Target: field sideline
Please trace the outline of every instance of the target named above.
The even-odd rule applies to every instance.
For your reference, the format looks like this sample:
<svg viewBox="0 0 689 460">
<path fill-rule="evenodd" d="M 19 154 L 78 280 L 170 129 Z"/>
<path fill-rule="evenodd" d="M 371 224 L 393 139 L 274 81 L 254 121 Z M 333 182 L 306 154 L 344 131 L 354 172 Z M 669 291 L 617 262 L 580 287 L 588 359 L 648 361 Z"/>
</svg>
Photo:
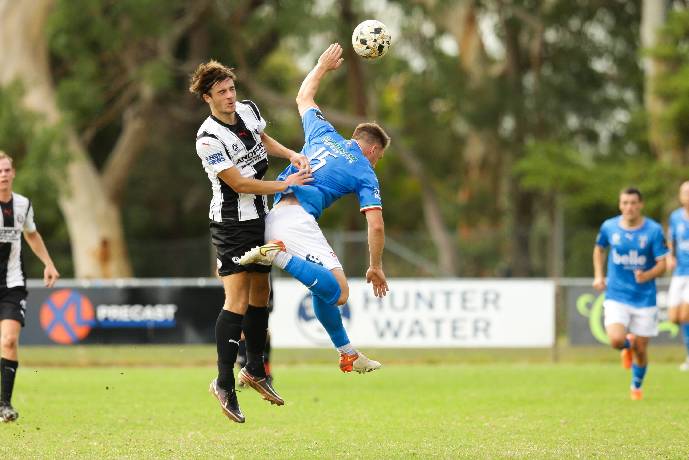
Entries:
<svg viewBox="0 0 689 460">
<path fill-rule="evenodd" d="M 687 393 L 689 375 L 677 371 L 678 348 L 651 349 L 656 361 L 648 370 L 645 401 L 633 402 L 628 399 L 629 374 L 618 366 L 615 353 L 602 348 L 560 350 L 561 363 L 550 363 L 550 351 L 491 350 L 380 350 L 369 353 L 387 364 L 380 372 L 364 375 L 343 375 L 335 368 L 333 351 L 278 350 L 275 356 L 276 385 L 288 403 L 283 407 L 270 406 L 249 389 L 239 393 L 240 401 L 248 421 L 243 425 L 229 423 L 206 390 L 214 372 L 207 355 L 213 356 L 213 347 L 103 347 L 43 348 L 25 347 L 14 399 L 21 416 L 16 424 L 0 425 L 3 458 L 493 458 L 688 458 L 689 446 L 680 438 L 689 404 Z"/>
</svg>

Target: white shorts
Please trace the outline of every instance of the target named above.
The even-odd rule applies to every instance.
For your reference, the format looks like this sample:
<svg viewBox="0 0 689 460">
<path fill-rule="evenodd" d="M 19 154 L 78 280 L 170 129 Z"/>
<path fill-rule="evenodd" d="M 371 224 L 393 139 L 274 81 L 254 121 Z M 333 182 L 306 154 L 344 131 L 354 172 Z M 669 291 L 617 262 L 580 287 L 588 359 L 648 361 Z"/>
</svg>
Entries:
<svg viewBox="0 0 689 460">
<path fill-rule="evenodd" d="M 668 306 L 671 308 L 675 308 L 679 306 L 683 303 L 689 303 L 689 276 L 672 276 L 668 294 Z"/>
<path fill-rule="evenodd" d="M 314 217 L 306 212 L 301 205 L 286 205 L 271 209 L 265 219 L 265 240 L 280 240 L 284 242 L 288 253 L 321 265 L 326 269 L 331 270 L 342 267 L 335 253 L 324 236 Z"/>
<path fill-rule="evenodd" d="M 653 337 L 658 335 L 658 307 L 635 307 L 612 300 L 605 300 L 603 305 L 604 307 L 604 323 L 606 327 L 612 324 L 622 324 L 630 333 L 643 337 Z"/>
</svg>

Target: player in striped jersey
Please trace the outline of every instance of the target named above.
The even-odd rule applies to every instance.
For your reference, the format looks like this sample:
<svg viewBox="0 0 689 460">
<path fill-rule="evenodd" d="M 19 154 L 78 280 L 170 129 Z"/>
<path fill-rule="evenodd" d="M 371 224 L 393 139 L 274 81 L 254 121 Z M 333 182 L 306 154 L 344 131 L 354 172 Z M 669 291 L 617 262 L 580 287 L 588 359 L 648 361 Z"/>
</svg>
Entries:
<svg viewBox="0 0 689 460">
<path fill-rule="evenodd" d="M 213 194 L 209 212 L 211 237 L 217 252 L 218 272 L 222 279 L 225 292 L 225 301 L 216 323 L 216 338 L 218 358 L 218 377 L 211 382 L 210 391 L 219 401 L 224 414 L 233 421 L 243 423 L 245 419 L 237 400 L 233 370 L 242 329 L 246 340 L 247 364 L 239 373 L 239 379 L 273 404 L 282 405 L 283 401 L 266 377 L 263 356 L 268 323 L 269 267 L 257 265 L 241 266 L 238 258 L 248 249 L 264 242 L 265 217 L 268 211 L 266 195 L 284 191 L 293 185 L 301 185 L 311 181 L 307 157 L 288 149 L 264 132 L 266 124 L 256 104 L 251 101 L 237 101 L 236 76 L 230 68 L 212 60 L 200 65 L 191 77 L 190 91 L 198 96 L 209 105 L 211 114 L 202 124 L 197 133 L 196 150 L 210 181 Z M 298 170 L 283 181 L 262 181 L 268 166 L 268 155 L 289 160 Z"/>
<path fill-rule="evenodd" d="M 303 81 L 297 96 L 297 103 L 305 134 L 305 144 L 302 151 L 309 157 L 314 180 L 308 185 L 292 187 L 289 191 L 276 194 L 275 204 L 266 221 L 266 240 L 277 240 L 248 251 L 239 262 L 247 264 L 258 263 L 275 264 L 303 283 L 312 293 L 314 314 L 324 327 L 340 355 L 340 369 L 344 372 L 356 371 L 362 373 L 378 369 L 382 364 L 368 358 L 353 347 L 344 328 L 338 306 L 348 301 L 349 289 L 345 275 L 337 256 L 323 235 L 316 221 L 324 210 L 344 195 L 354 194 L 358 197 L 360 210 L 367 219 L 370 260 L 365 279 L 372 284 L 375 297 L 383 297 L 389 291 L 382 265 L 382 256 L 385 237 L 379 183 L 373 168 L 383 155 L 391 140 L 383 129 L 375 123 L 363 123 L 356 127 L 350 140 L 345 140 L 324 117 L 314 99 L 323 76 L 342 65 L 342 49 L 339 44 L 332 44 L 321 55 L 317 64 Z M 277 179 L 285 181 L 296 169 L 289 166 Z"/>
<path fill-rule="evenodd" d="M 44 282 L 47 287 L 52 287 L 60 276 L 57 271 L 34 221 L 34 210 L 29 199 L 12 191 L 15 170 L 11 158 L 4 152 L 0 151 L 0 290 L 0 330 L 1 352 L 0 366 L 1 382 L 0 422 L 10 422 L 16 420 L 19 414 L 11 405 L 11 399 L 18 366 L 18 341 L 21 329 L 24 325 L 27 292 L 26 287 L 26 277 L 23 267 L 21 252 L 21 238 L 22 232 L 28 245 L 44 264 Z"/>
</svg>

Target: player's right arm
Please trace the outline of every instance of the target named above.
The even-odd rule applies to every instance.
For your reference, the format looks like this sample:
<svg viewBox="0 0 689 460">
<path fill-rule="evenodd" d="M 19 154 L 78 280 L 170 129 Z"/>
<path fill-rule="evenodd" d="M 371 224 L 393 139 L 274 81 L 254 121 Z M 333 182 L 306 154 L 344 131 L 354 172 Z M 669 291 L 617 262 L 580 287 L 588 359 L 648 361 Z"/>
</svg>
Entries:
<svg viewBox="0 0 689 460">
<path fill-rule="evenodd" d="M 597 291 L 601 292 L 606 289 L 604 266 L 606 258 L 606 249 L 609 244 L 607 233 L 605 229 L 605 222 L 601 227 L 597 236 L 593 251 L 593 261 L 594 277 L 593 286 Z"/>
<path fill-rule="evenodd" d="M 389 290 L 384 272 L 382 266 L 382 256 L 385 242 L 384 223 L 381 209 L 371 209 L 365 212 L 367 221 L 368 233 L 368 239 L 370 258 L 370 263 L 366 275 L 367 283 L 372 284 L 375 297 L 382 297 L 386 295 Z"/>
<path fill-rule="evenodd" d="M 606 257 L 606 253 L 605 249 L 600 246 L 596 245 L 593 251 L 593 259 L 594 277 L 593 286 L 597 291 L 601 292 L 605 290 L 606 286 L 604 270 L 604 266 Z"/>
<path fill-rule="evenodd" d="M 230 159 L 223 144 L 216 137 L 205 136 L 198 139 L 196 143 L 197 153 L 206 168 L 210 169 L 220 179 L 238 193 L 261 195 L 272 194 L 286 191 L 291 185 L 303 185 L 313 180 L 309 171 L 305 169 L 297 171 L 289 176 L 283 181 L 268 181 L 258 180 L 252 177 L 243 177 L 238 169 Z"/>
<path fill-rule="evenodd" d="M 313 180 L 309 171 L 305 169 L 300 170 L 290 175 L 283 181 L 267 181 L 259 180 L 249 177 L 243 177 L 236 167 L 231 167 L 220 172 L 217 176 L 237 193 L 261 195 L 272 194 L 286 191 L 291 185 L 303 185 Z"/>
<path fill-rule="evenodd" d="M 670 219 L 667 238 L 668 254 L 666 258 L 666 269 L 671 272 L 675 269 L 676 265 L 676 257 L 674 239 L 674 232 L 672 216 L 671 215 Z"/>
<path fill-rule="evenodd" d="M 343 61 L 342 54 L 343 50 L 338 43 L 333 43 L 321 54 L 316 65 L 307 75 L 301 85 L 296 98 L 299 113 L 302 118 L 304 114 L 309 108 L 314 108 L 318 109 L 314 99 L 320 85 L 321 78 L 329 71 L 336 69 L 341 65 Z"/>
</svg>

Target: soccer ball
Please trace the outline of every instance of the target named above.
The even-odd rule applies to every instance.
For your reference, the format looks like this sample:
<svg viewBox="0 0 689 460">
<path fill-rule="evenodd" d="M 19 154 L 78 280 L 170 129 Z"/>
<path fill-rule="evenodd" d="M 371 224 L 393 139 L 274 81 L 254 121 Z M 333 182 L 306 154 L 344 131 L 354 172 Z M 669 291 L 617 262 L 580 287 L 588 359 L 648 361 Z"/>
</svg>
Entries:
<svg viewBox="0 0 689 460">
<path fill-rule="evenodd" d="M 379 21 L 375 20 L 366 20 L 359 24 L 354 30 L 352 36 L 352 44 L 355 51 L 358 55 L 366 59 L 376 59 L 382 57 L 388 51 L 391 41 L 391 37 L 385 25 Z"/>
</svg>

